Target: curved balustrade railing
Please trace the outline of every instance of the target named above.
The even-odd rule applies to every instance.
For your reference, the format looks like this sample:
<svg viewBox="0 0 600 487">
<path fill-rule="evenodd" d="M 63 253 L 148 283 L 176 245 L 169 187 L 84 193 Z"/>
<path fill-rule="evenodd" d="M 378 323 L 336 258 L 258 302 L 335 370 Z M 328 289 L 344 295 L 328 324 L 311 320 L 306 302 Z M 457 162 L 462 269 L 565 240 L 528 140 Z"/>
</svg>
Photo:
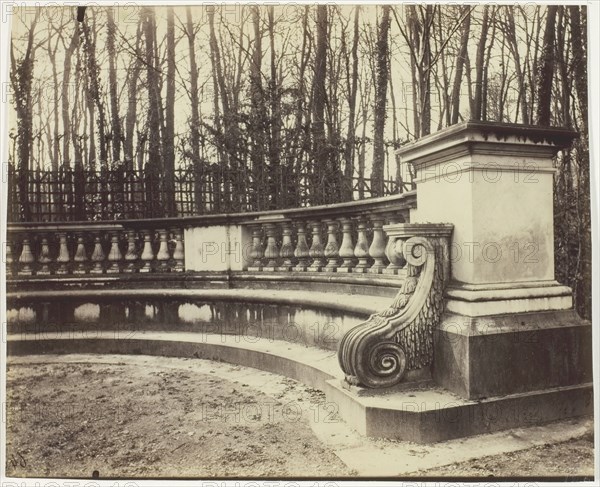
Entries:
<svg viewBox="0 0 600 487">
<path fill-rule="evenodd" d="M 277 275 L 285 274 L 301 283 L 301 289 L 310 290 L 309 276 L 323 275 L 327 291 L 361 293 L 353 288 L 329 286 L 329 282 L 365 284 L 378 286 L 386 274 L 388 293 L 382 293 L 379 287 L 373 294 L 392 297 L 393 288 L 401 288 L 389 308 L 372 315 L 365 321 L 346 331 L 339 345 L 339 361 L 349 383 L 370 387 L 386 387 L 401 381 L 406 371 L 431 366 L 433 352 L 432 335 L 442 311 L 442 289 L 449 276 L 448 249 L 452 226 L 440 224 L 409 224 L 409 211 L 415 204 L 414 194 L 408 194 L 359 202 L 290 210 L 171 219 L 129 220 L 114 222 L 81 223 L 9 224 L 6 254 L 10 291 L 19 290 L 19 282 L 28 282 L 32 278 L 39 283 L 51 276 L 83 277 L 86 281 L 107 274 L 122 280 L 135 288 L 137 281 L 130 279 L 132 274 L 170 275 L 169 281 L 205 273 L 211 278 L 217 272 L 255 279 L 270 280 L 277 286 Z M 223 267 L 223 255 L 207 254 L 204 247 L 214 248 L 225 242 L 228 253 L 233 241 L 241 246 L 242 258 L 237 266 Z M 199 265 L 198 256 L 208 257 Z"/>
<path fill-rule="evenodd" d="M 406 222 L 409 218 L 409 209 L 415 206 L 415 193 L 406 193 L 402 195 L 339 204 L 279 211 L 214 215 L 183 218 L 126 220 L 111 222 L 38 223 L 13 223 L 8 225 L 6 252 L 7 275 L 9 279 L 25 279 L 35 276 L 71 276 L 112 274 L 117 276 L 135 273 L 157 273 L 196 272 L 193 266 L 187 265 L 185 246 L 199 246 L 207 242 L 198 242 L 195 235 L 203 236 L 215 229 L 244 229 L 240 234 L 242 266 L 234 270 L 254 272 L 385 274 L 397 274 L 400 267 L 391 261 L 386 251 L 387 241 L 383 228 L 385 224 Z M 211 268 L 209 258 L 204 269 L 210 271 L 224 270 L 219 267 Z"/>
</svg>

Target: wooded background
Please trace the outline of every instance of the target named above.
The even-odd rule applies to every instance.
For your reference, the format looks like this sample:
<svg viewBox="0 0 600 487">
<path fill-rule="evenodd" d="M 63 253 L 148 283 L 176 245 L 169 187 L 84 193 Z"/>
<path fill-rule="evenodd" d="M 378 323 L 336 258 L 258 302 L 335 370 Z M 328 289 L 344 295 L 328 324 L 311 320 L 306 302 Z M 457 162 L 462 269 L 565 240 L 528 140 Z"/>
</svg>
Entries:
<svg viewBox="0 0 600 487">
<path fill-rule="evenodd" d="M 350 178 L 370 178 L 371 195 L 383 195 L 385 178 L 411 183 L 411 168 L 398 165 L 393 150 L 410 141 L 463 120 L 484 120 L 570 127 L 582 134 L 572 148 L 556 157 L 555 200 L 556 271 L 558 279 L 573 288 L 578 310 L 583 317 L 591 317 L 591 257 L 587 93 L 587 10 L 581 6 L 414 5 L 372 6 L 324 5 L 143 7 L 131 4 L 114 7 L 87 7 L 83 23 L 76 20 L 76 7 L 16 8 L 12 16 L 9 133 L 9 162 L 19 171 L 81 167 L 88 170 L 122 167 L 164 175 L 167 195 L 177 168 L 226 168 L 230 173 L 248 174 L 256 209 L 277 207 L 277 194 L 289 189 L 275 187 L 273 174 L 284 174 L 311 187 L 311 204 L 351 199 Z M 234 191 L 247 192 L 247 179 L 232 180 Z"/>
</svg>

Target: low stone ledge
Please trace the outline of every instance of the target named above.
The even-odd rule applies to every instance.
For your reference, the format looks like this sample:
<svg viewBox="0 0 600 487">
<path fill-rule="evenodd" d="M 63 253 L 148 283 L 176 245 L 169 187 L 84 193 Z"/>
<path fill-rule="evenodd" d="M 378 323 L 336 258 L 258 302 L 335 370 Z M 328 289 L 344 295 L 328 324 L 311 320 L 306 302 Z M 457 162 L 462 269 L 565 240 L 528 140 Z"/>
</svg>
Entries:
<svg viewBox="0 0 600 487">
<path fill-rule="evenodd" d="M 304 306 L 313 308 L 340 311 L 346 314 L 364 317 L 389 305 L 391 299 L 370 296 L 368 300 L 358 300 L 356 295 L 351 295 L 331 293 L 321 293 L 305 291 L 256 289 L 82 289 L 66 290 L 44 290 L 12 292 L 7 295 L 9 300 L 38 300 L 69 297 L 70 298 L 138 298 L 155 297 L 159 298 L 176 297 L 202 300 L 250 302 Z"/>
<path fill-rule="evenodd" d="M 78 353 L 103 354 L 131 354 L 197 358 L 221 361 L 251 367 L 289 377 L 325 392 L 328 403 L 335 405 L 337 411 L 345 421 L 363 435 L 424 443 L 430 443 L 517 427 L 588 415 L 593 412 L 592 384 L 587 383 L 486 399 L 477 401 L 464 399 L 439 387 L 423 387 L 421 383 L 384 394 L 357 394 L 344 388 L 335 352 L 278 341 L 251 343 L 222 342 L 219 335 L 198 336 L 194 333 L 146 333 L 143 338 L 116 338 L 110 333 L 102 333 L 95 338 L 77 339 L 66 339 L 56 334 L 7 337 L 8 364 L 15 356 Z"/>
<path fill-rule="evenodd" d="M 109 285 L 114 289 L 136 288 L 141 290 L 149 288 L 164 287 L 175 289 L 201 289 L 205 288 L 218 289 L 238 288 L 251 289 L 269 289 L 299 291 L 306 290 L 310 286 L 309 292 L 340 294 L 363 295 L 370 299 L 374 296 L 386 298 L 395 296 L 405 276 L 402 272 L 396 275 L 374 274 L 353 274 L 349 275 L 330 273 L 276 272 L 269 273 L 240 271 L 230 272 L 145 273 L 111 275 L 59 276 L 61 275 L 22 277 L 14 277 L 7 280 L 7 289 L 9 298 L 24 291 L 47 290 L 67 290 L 92 288 L 97 289 L 101 286 Z"/>
<path fill-rule="evenodd" d="M 422 443 L 432 443 L 519 427 L 537 425 L 559 420 L 593 414 L 593 388 L 591 383 L 587 383 L 526 393 L 495 397 L 479 401 L 466 400 L 440 388 L 406 390 L 383 396 L 359 396 L 344 388 L 339 380 L 333 379 L 327 382 L 326 393 L 328 400 L 336 404 L 343 419 L 354 426 L 361 435 Z"/>
<path fill-rule="evenodd" d="M 94 338 L 82 338 L 70 339 L 56 333 L 45 333 L 42 337 L 34 334 L 15 337 L 9 335 L 7 339 L 7 354 L 9 363 L 11 356 L 30 355 L 83 353 L 98 354 L 128 354 L 199 358 L 226 362 L 250 367 L 274 373 L 292 378 L 312 387 L 323 389 L 326 381 L 336 377 L 340 378 L 340 373 L 335 352 L 276 340 L 264 340 L 253 343 L 247 341 L 237 342 L 233 339 L 224 343 L 221 335 L 173 332 L 149 332 L 144 334 L 143 338 L 116 338 L 112 332 L 98 332 Z"/>
</svg>

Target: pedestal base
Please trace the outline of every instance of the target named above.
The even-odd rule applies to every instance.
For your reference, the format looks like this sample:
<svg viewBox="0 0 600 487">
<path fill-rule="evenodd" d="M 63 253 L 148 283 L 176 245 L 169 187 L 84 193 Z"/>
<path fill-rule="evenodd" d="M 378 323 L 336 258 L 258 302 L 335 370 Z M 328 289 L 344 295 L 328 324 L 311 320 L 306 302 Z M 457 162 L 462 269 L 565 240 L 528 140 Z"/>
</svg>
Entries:
<svg viewBox="0 0 600 487">
<path fill-rule="evenodd" d="M 449 312 L 444 313 L 440 324 L 434 332 L 434 353 L 433 378 L 437 384 L 467 399 L 477 399 L 508 394 L 513 394 L 592 382 L 592 336 L 591 323 L 580 319 L 573 310 L 555 310 L 549 311 L 472 317 Z"/>
<path fill-rule="evenodd" d="M 361 394 L 343 387 L 339 380 L 334 379 L 328 381 L 324 390 L 329 402 L 337 405 L 341 417 L 362 435 L 423 443 L 430 443 L 504 430 L 517 427 L 531 426 L 559 420 L 593 414 L 593 391 L 591 383 L 504 396 L 475 401 L 460 398 L 438 387 L 396 391 L 386 394 L 379 390 L 366 390 Z"/>
</svg>

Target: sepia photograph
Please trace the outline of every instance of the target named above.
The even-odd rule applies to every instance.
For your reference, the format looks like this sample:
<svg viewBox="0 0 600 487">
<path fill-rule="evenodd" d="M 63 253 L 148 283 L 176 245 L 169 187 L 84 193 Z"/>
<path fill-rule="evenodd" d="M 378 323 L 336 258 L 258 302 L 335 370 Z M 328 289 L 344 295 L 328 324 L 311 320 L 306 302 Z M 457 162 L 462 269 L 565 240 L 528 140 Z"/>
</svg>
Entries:
<svg viewBox="0 0 600 487">
<path fill-rule="evenodd" d="M 133 487 L 173 485 L 212 487 L 342 487 L 346 485 L 491 485 L 594 484 L 597 464 L 596 441 L 598 314 L 598 34 L 600 5 L 589 2 L 369 2 L 33 1 L 0 1 L 2 108 L 0 230 L 1 382 L 0 487 Z"/>
</svg>

